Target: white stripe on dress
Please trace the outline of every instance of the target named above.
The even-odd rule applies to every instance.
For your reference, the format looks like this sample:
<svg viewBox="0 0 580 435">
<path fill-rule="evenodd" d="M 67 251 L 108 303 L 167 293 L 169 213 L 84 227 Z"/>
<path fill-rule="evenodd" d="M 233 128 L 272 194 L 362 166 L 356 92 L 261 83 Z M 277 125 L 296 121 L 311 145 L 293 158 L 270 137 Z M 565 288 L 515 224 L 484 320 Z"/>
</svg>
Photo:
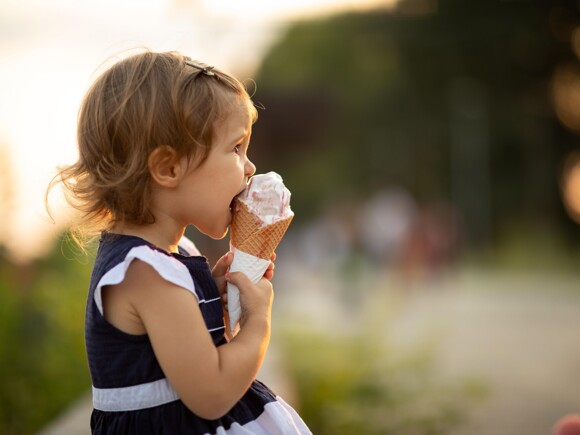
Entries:
<svg viewBox="0 0 580 435">
<path fill-rule="evenodd" d="M 215 435 L 311 435 L 311 432 L 304 422 L 292 407 L 285 402 L 280 397 L 276 397 L 276 401 L 266 404 L 262 413 L 254 420 L 242 425 L 238 423 L 233 423 L 227 430 L 222 427 L 217 428 Z"/>
<path fill-rule="evenodd" d="M 169 403 L 179 399 L 179 397 L 166 379 L 162 379 L 148 383 L 127 387 L 100 389 L 93 386 L 92 390 L 93 394 L 93 407 L 98 410 L 111 412 L 130 411 L 144 409 Z"/>
<path fill-rule="evenodd" d="M 107 412 L 133 411 L 161 405 L 180 399 L 166 379 L 162 379 L 150 383 L 127 387 L 102 389 L 93 387 L 93 405 L 95 409 Z M 233 423 L 227 431 L 224 427 L 218 427 L 215 435 L 310 435 L 311 432 L 295 410 L 278 396 L 274 401 L 266 404 L 262 413 L 255 419 L 245 424 Z"/>
</svg>

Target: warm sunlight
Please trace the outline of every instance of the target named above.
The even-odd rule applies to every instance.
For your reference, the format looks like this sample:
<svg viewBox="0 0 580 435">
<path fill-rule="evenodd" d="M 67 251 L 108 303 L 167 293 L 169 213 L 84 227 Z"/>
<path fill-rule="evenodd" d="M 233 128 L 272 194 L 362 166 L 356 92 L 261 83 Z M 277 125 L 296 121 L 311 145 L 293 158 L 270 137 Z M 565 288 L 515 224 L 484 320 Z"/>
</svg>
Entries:
<svg viewBox="0 0 580 435">
<path fill-rule="evenodd" d="M 254 0 L 242 2 L 234 0 L 202 0 L 203 7 L 207 10 L 217 15 L 234 16 L 244 19 L 251 19 L 255 20 L 268 19 L 274 19 L 283 20 L 301 17 L 310 17 L 321 14 L 351 10 L 363 10 L 371 8 L 384 7 L 391 7 L 397 2 L 394 0 L 360 0 L 356 1 L 348 0 L 320 0 L 316 1 L 308 0 L 277 1 L 259 0 Z"/>
<path fill-rule="evenodd" d="M 284 29 L 285 22 L 299 17 L 392 4 L 393 0 L 379 0 L 352 1 L 336 0 L 277 2 L 254 0 L 242 2 L 230 0 L 114 0 L 78 2 L 73 0 L 57 0 L 50 2 L 38 0 L 7 0 L 0 3 L 0 22 L 4 23 L 0 41 L 0 150 L 9 170 L 0 173 L 0 207 L 3 223 L 0 233 L 0 243 L 6 246 L 14 259 L 20 261 L 42 256 L 50 243 L 66 222 L 61 218 L 58 226 L 50 223 L 44 208 L 45 189 L 57 166 L 72 162 L 75 157 L 75 124 L 78 105 L 100 64 L 119 52 L 138 47 L 146 47 L 156 50 L 178 50 L 237 74 L 243 79 L 252 77 L 265 51 Z M 61 202 L 54 198 L 55 212 L 59 212 Z"/>
</svg>

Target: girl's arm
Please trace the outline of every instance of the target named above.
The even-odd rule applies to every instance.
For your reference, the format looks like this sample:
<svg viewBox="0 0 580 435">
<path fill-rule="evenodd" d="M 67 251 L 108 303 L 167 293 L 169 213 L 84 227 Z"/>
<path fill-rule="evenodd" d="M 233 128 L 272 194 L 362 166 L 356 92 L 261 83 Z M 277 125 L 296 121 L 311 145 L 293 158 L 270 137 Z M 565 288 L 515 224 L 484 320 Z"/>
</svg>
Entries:
<svg viewBox="0 0 580 435">
<path fill-rule="evenodd" d="M 152 343 L 155 354 L 168 380 L 186 406 L 194 413 L 203 418 L 216 419 L 224 415 L 238 402 L 254 380 L 263 360 L 270 339 L 270 321 L 273 293 L 272 284 L 265 278 L 255 285 L 242 273 L 233 273 L 227 277 L 240 289 L 240 298 L 242 305 L 242 329 L 232 341 L 219 347 L 215 347 L 208 332 L 196 298 L 192 293 L 165 280 L 149 264 L 136 260 L 131 263 L 123 282 L 107 293 L 111 298 L 122 297 L 141 321 Z M 106 305 L 114 305 L 112 300 Z"/>
</svg>

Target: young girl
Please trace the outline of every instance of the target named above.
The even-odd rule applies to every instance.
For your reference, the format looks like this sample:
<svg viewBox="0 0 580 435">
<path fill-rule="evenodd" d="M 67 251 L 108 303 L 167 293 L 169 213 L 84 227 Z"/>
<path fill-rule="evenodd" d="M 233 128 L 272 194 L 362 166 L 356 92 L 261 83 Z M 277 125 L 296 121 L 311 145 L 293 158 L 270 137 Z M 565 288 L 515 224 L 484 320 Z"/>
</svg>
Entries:
<svg viewBox="0 0 580 435">
<path fill-rule="evenodd" d="M 62 182 L 69 202 L 81 212 L 83 226 L 102 232 L 89 288 L 85 327 L 87 352 L 93 387 L 92 433 L 97 434 L 300 434 L 311 433 L 294 410 L 260 382 L 254 380 L 269 345 L 273 263 L 259 283 L 254 286 L 244 274 L 227 272 L 232 260 L 231 252 L 219 259 L 212 271 L 183 232 L 190 223 L 214 240 L 224 238 L 231 220 L 230 203 L 243 189 L 256 168 L 247 157 L 252 125 L 258 115 L 244 87 L 233 77 L 176 53 L 145 52 L 118 62 L 98 78 L 87 93 L 81 107 L 78 122 L 79 161 L 60 170 L 53 183 Z M 229 342 L 225 336 L 223 301 L 227 280 L 239 287 L 242 308 L 241 331 Z"/>
</svg>

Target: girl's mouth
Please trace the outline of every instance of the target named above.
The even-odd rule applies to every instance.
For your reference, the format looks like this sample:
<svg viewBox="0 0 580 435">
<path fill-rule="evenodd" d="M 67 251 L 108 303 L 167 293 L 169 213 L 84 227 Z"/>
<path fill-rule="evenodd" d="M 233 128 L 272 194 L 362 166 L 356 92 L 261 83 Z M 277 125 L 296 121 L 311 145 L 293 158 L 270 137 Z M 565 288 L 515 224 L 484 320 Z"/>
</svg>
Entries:
<svg viewBox="0 0 580 435">
<path fill-rule="evenodd" d="M 231 202 L 229 208 L 232 213 L 235 211 L 236 203 L 237 199 L 241 193 L 241 192 L 234 196 L 234 197 Z"/>
<path fill-rule="evenodd" d="M 236 202 L 238 198 L 246 189 L 247 188 L 244 188 L 234 196 L 230 204 L 230 209 L 232 212 L 234 211 L 236 206 Z"/>
</svg>

